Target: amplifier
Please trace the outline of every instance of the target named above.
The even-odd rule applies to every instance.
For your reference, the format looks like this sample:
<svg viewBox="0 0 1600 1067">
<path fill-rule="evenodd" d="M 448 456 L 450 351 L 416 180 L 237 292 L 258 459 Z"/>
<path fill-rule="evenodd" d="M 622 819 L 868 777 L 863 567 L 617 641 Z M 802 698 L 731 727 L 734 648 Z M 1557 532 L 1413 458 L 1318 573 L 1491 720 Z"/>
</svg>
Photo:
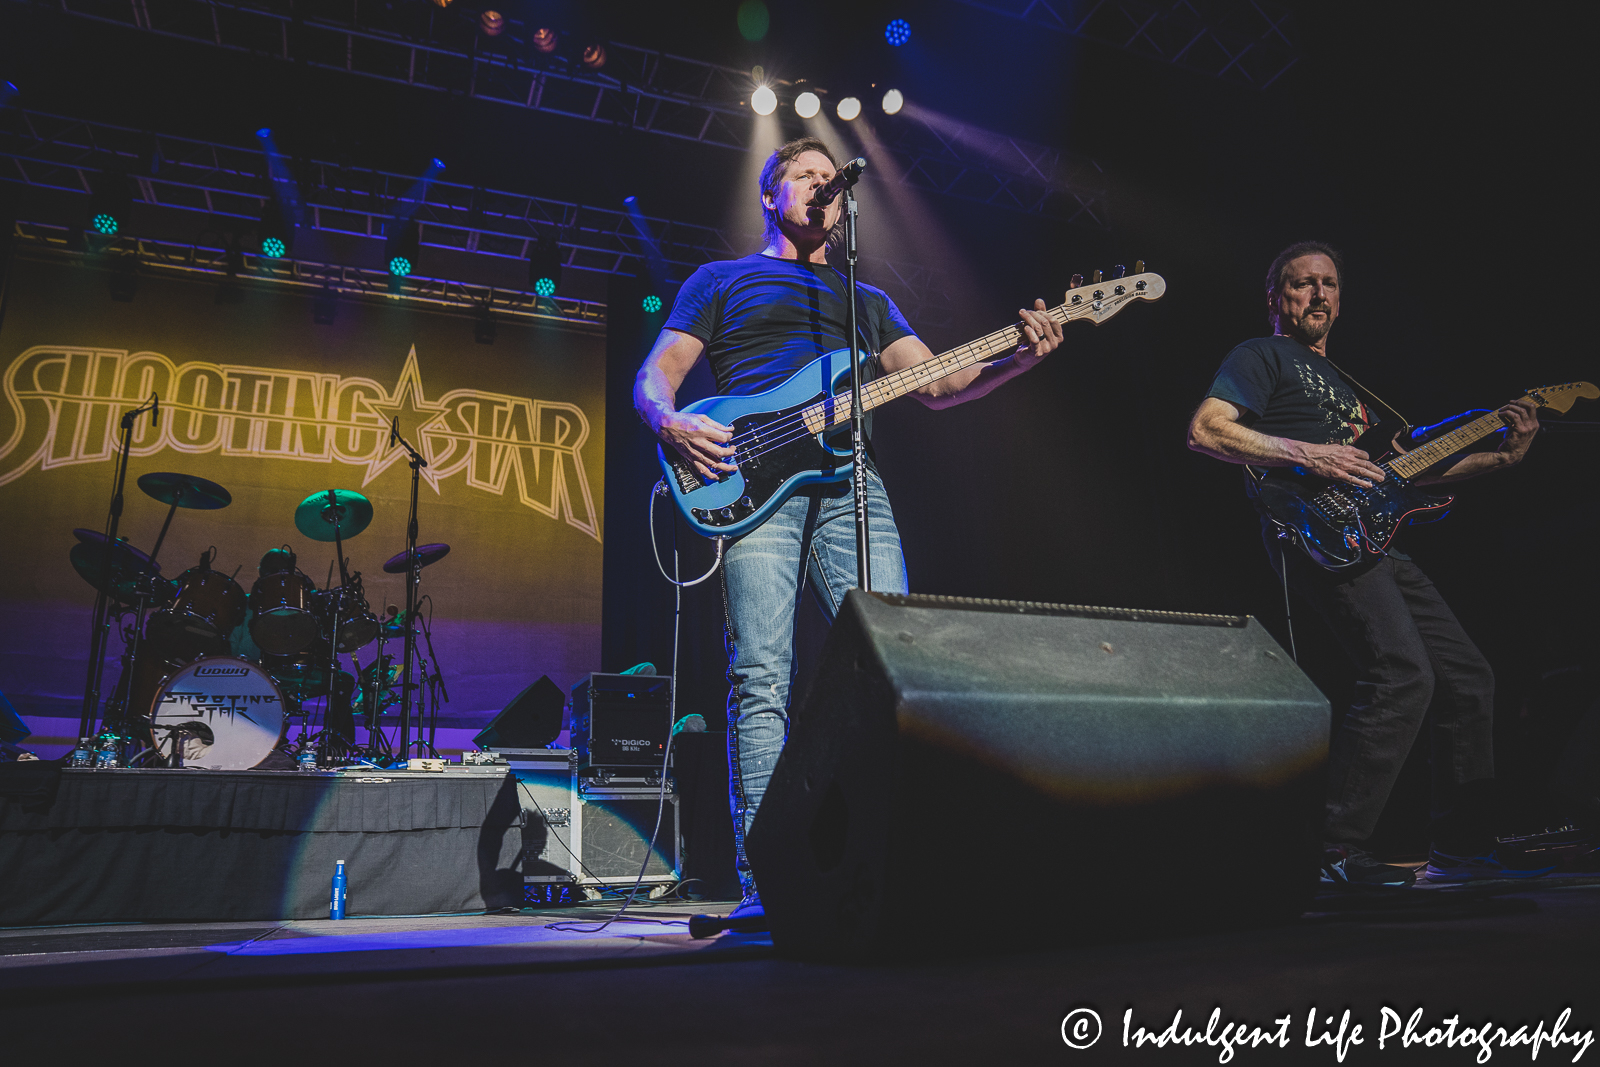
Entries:
<svg viewBox="0 0 1600 1067">
<path fill-rule="evenodd" d="M 659 788 L 624 788 L 580 778 L 572 771 L 567 750 L 525 750 L 510 757 L 510 771 L 516 778 L 523 811 L 523 877 L 525 884 L 573 884 L 585 887 L 632 884 L 639 873 L 656 820 Z M 659 885 L 678 881 L 682 867 L 679 797 L 669 788 L 659 834 L 644 877 L 644 884 Z"/>
<path fill-rule="evenodd" d="M 584 777 L 608 777 L 618 773 L 659 774 L 671 728 L 671 676 L 650 675 L 592 674 L 572 690 L 571 736 L 577 774 Z"/>
</svg>

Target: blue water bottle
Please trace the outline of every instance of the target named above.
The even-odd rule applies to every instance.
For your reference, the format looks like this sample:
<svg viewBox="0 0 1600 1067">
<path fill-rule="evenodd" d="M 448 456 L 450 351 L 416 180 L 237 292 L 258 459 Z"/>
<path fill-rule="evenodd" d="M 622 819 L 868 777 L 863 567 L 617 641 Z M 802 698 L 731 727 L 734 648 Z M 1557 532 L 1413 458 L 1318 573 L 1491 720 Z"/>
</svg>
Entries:
<svg viewBox="0 0 1600 1067">
<path fill-rule="evenodd" d="M 344 860 L 340 860 L 336 862 L 336 867 L 332 881 L 330 905 L 330 920 L 341 920 L 345 918 L 347 880 Z"/>
</svg>

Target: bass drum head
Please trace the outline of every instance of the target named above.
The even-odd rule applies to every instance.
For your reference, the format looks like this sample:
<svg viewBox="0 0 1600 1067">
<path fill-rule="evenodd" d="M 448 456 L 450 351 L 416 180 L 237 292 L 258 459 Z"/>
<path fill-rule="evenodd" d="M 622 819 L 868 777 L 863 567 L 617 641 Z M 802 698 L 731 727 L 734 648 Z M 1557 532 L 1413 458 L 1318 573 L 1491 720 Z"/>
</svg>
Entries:
<svg viewBox="0 0 1600 1067">
<path fill-rule="evenodd" d="M 223 770 L 243 770 L 257 766 L 272 752 L 284 733 L 286 711 L 281 690 L 265 670 L 256 664 L 234 657 L 207 655 L 168 676 L 162 683 L 150 715 L 155 739 L 161 751 L 169 755 L 176 749 L 184 766 Z"/>
</svg>

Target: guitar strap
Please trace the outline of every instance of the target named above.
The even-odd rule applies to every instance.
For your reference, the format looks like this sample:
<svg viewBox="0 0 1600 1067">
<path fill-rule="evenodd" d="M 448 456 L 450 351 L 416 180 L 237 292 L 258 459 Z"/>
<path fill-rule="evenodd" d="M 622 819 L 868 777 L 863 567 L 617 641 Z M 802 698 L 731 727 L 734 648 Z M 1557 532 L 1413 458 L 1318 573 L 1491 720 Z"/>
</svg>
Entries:
<svg viewBox="0 0 1600 1067">
<path fill-rule="evenodd" d="M 1409 428 L 1413 425 L 1408 419 L 1369 388 L 1362 384 L 1336 363 L 1324 356 L 1328 363 L 1349 383 L 1355 388 L 1364 393 L 1396 417 Z"/>
</svg>

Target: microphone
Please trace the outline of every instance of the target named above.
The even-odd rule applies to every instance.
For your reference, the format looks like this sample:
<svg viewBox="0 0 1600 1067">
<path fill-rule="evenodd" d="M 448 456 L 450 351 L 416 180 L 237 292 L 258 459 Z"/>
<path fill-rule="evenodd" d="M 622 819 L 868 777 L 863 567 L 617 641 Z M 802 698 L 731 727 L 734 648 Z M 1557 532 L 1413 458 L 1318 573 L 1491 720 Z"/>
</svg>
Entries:
<svg viewBox="0 0 1600 1067">
<path fill-rule="evenodd" d="M 153 403 L 152 410 L 152 428 L 159 428 L 159 393 L 152 393 L 152 399 Z"/>
<path fill-rule="evenodd" d="M 836 172 L 835 176 L 814 195 L 812 202 L 824 206 L 829 205 L 840 193 L 856 184 L 867 165 L 867 160 L 859 157 L 848 162 Z"/>
<path fill-rule="evenodd" d="M 394 416 L 392 420 L 391 429 L 391 434 L 388 448 L 394 448 L 398 434 L 398 416 Z"/>
</svg>

